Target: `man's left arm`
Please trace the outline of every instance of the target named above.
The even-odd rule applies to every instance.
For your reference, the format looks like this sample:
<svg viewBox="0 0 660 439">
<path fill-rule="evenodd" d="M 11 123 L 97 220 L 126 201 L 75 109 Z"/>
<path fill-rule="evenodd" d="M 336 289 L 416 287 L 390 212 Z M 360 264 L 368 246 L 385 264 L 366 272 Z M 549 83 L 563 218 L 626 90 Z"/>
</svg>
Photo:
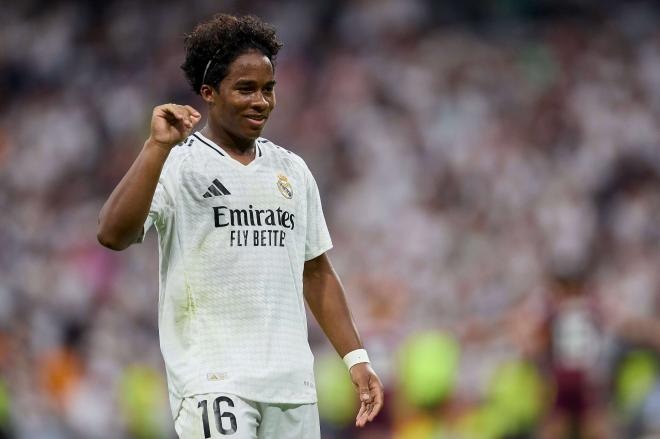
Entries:
<svg viewBox="0 0 660 439">
<path fill-rule="evenodd" d="M 342 358 L 348 353 L 363 347 L 346 301 L 343 287 L 326 253 L 305 262 L 303 275 L 304 289 L 304 296 L 311 311 L 337 352 Z M 361 406 L 356 419 L 356 425 L 360 427 L 373 420 L 383 406 L 383 386 L 380 380 L 367 361 L 353 365 L 350 369 L 350 376 L 360 396 Z"/>
</svg>

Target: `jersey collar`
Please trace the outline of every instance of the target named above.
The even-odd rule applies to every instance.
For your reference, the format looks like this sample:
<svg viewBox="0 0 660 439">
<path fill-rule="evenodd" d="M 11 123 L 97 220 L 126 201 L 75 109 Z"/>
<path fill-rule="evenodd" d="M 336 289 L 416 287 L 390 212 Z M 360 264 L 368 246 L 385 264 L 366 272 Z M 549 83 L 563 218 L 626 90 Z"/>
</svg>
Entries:
<svg viewBox="0 0 660 439">
<path fill-rule="evenodd" d="M 197 131 L 191 135 L 201 142 L 206 146 L 210 148 L 229 162 L 241 168 L 248 168 L 252 167 L 258 162 L 260 162 L 260 160 L 263 155 L 263 150 L 260 144 L 260 138 L 255 142 L 255 146 L 256 150 L 255 158 L 249 163 L 245 165 L 236 160 L 219 145 L 203 135 L 200 131 Z"/>
</svg>

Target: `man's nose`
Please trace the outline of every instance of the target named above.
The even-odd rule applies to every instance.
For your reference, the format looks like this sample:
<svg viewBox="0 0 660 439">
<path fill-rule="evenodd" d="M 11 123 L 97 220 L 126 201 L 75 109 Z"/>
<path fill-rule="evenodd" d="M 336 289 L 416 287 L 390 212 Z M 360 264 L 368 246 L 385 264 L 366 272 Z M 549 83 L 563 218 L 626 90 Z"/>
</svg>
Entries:
<svg viewBox="0 0 660 439">
<path fill-rule="evenodd" d="M 262 92 L 259 92 L 255 93 L 254 98 L 251 103 L 253 108 L 257 109 L 262 110 L 262 111 L 267 109 L 269 105 L 268 101 Z"/>
</svg>

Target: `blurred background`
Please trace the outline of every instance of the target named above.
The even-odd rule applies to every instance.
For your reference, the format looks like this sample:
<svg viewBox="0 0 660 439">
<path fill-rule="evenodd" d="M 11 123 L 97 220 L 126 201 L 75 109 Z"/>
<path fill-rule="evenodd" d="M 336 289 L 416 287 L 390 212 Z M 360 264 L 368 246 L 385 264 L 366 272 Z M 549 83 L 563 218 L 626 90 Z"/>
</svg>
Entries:
<svg viewBox="0 0 660 439">
<path fill-rule="evenodd" d="M 551 0 L 434 1 L 430 0 L 282 1 L 19 1 L 3 2 L 0 17 L 0 438 L 172 439 L 174 435 L 157 336 L 157 244 L 155 235 L 120 254 L 101 248 L 95 237 L 99 208 L 135 158 L 147 135 L 152 107 L 171 101 L 190 104 L 203 111 L 202 101 L 190 91 L 179 67 L 183 60 L 182 37 L 198 22 L 217 12 L 255 13 L 275 25 L 285 45 L 276 71 L 278 107 L 263 135 L 303 156 L 317 178 L 335 248 L 330 255 L 347 288 L 350 303 L 372 361 L 387 387 L 385 412 L 363 431 L 351 427 L 358 407 L 344 367 L 310 317 L 310 342 L 315 355 L 324 439 L 660 438 L 660 313 L 660 9 L 655 2 L 596 0 Z"/>
</svg>

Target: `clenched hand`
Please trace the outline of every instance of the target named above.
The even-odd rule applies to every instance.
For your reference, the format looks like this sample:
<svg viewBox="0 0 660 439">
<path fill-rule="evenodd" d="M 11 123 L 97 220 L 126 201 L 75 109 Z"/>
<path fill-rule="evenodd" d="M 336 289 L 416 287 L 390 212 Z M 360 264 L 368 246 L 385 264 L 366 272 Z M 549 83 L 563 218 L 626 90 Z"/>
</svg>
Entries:
<svg viewBox="0 0 660 439">
<path fill-rule="evenodd" d="M 171 148 L 182 141 L 189 136 L 193 128 L 201 120 L 201 114 L 192 107 L 187 105 L 184 106 L 170 103 L 155 107 L 152 114 L 150 141 L 167 149 Z"/>
</svg>

